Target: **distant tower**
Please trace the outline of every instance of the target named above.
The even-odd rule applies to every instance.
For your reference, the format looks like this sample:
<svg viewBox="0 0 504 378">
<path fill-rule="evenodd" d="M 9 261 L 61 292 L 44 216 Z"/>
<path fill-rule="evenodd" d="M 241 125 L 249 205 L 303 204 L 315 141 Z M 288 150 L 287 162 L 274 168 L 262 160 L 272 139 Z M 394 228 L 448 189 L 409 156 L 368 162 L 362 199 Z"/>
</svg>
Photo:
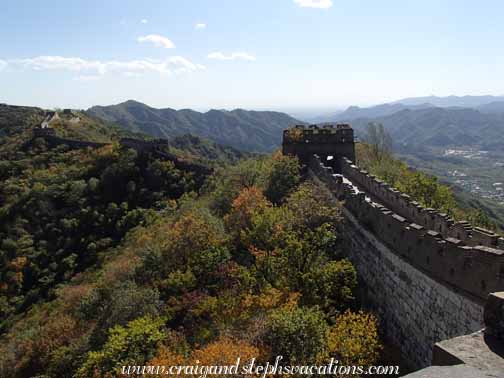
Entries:
<svg viewBox="0 0 504 378">
<path fill-rule="evenodd" d="M 319 126 L 315 125 L 305 126 L 299 125 L 284 131 L 282 148 L 283 154 L 287 154 L 296 155 L 303 163 L 307 163 L 313 154 L 319 155 L 323 160 L 327 160 L 329 156 L 333 157 L 331 164 L 335 169 L 339 169 L 338 163 L 340 158 L 344 156 L 355 162 L 355 156 L 354 133 L 350 125 L 346 124 L 339 124 L 337 125 L 329 125 Z"/>
</svg>

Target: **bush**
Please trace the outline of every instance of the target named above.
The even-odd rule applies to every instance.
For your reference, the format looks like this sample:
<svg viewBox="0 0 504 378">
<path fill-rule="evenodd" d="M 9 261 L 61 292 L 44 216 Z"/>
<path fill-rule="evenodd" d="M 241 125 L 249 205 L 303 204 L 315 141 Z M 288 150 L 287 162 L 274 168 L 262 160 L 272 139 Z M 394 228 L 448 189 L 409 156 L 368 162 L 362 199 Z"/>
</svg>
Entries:
<svg viewBox="0 0 504 378">
<path fill-rule="evenodd" d="M 301 179 L 299 160 L 295 157 L 276 154 L 273 159 L 273 163 L 271 171 L 268 178 L 268 182 L 265 191 L 265 195 L 272 203 L 277 204 L 281 203 L 291 192 L 295 190 Z"/>
<path fill-rule="evenodd" d="M 86 360 L 76 373 L 74 378 L 87 378 L 91 377 L 95 378 L 108 377 L 107 373 L 119 373 L 123 365 L 142 365 L 147 361 L 153 358 L 158 348 L 166 337 L 164 326 L 165 322 L 163 318 L 158 318 L 144 317 L 129 322 L 126 327 L 121 326 L 117 326 L 111 329 L 107 341 L 101 350 L 88 353 Z"/>
<path fill-rule="evenodd" d="M 302 303 L 310 305 L 319 305 L 324 312 L 329 315 L 333 315 L 347 308 L 353 302 L 353 291 L 357 285 L 357 274 L 353 265 L 347 260 L 331 261 L 311 271 L 303 276 L 302 299 Z"/>
<path fill-rule="evenodd" d="M 346 311 L 345 313 L 337 317 L 335 326 L 332 327 L 328 333 L 328 348 L 330 357 L 334 357 L 341 361 L 341 365 L 372 365 L 377 361 L 382 347 L 381 346 L 378 337 L 378 326 L 376 318 L 371 314 L 367 314 L 363 312 L 354 313 L 350 311 Z"/>
<path fill-rule="evenodd" d="M 283 356 L 285 363 L 298 364 L 313 364 L 319 361 L 319 357 L 326 351 L 327 341 L 326 342 L 327 325 L 324 319 L 324 314 L 315 308 L 299 307 L 290 308 L 282 308 L 276 311 L 271 315 L 268 332 L 267 341 L 273 356 Z"/>
</svg>

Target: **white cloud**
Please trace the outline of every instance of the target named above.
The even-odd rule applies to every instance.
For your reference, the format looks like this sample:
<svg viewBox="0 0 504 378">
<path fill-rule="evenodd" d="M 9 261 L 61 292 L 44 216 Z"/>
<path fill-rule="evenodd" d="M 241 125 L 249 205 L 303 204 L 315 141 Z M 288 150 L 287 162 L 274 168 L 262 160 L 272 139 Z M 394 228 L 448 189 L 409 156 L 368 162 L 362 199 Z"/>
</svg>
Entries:
<svg viewBox="0 0 504 378">
<path fill-rule="evenodd" d="M 201 70 L 205 70 L 207 68 L 206 67 L 200 64 L 195 64 L 184 58 L 180 56 L 175 56 L 168 59 L 169 63 L 173 65 L 175 74 L 176 73 L 181 73 Z"/>
<path fill-rule="evenodd" d="M 158 47 L 171 48 L 175 48 L 175 46 L 172 41 L 167 38 L 160 35 L 150 34 L 152 35 L 142 36 L 137 38 L 137 41 L 141 43 L 146 42 L 150 42 L 154 44 L 154 45 Z"/>
<path fill-rule="evenodd" d="M 82 81 L 86 82 L 91 81 L 96 81 L 101 79 L 101 76 L 97 75 L 80 75 L 82 76 L 75 77 L 74 80 L 78 81 Z"/>
<path fill-rule="evenodd" d="M 4 70 L 7 66 L 8 65 L 7 62 L 0 59 L 0 71 Z"/>
<path fill-rule="evenodd" d="M 40 56 L 32 58 L 11 60 L 7 62 L 20 69 L 30 69 L 38 71 L 49 70 L 61 70 L 75 72 L 82 72 L 83 74 L 79 76 L 80 80 L 93 80 L 107 73 L 122 73 L 129 76 L 137 75 L 146 73 L 171 74 L 200 71 L 206 69 L 202 65 L 193 63 L 187 59 L 180 56 L 171 57 L 163 60 L 155 59 L 144 59 L 124 61 L 112 60 L 108 61 L 88 60 L 76 57 L 46 56 Z"/>
<path fill-rule="evenodd" d="M 255 61 L 256 57 L 245 52 L 235 52 L 229 55 L 226 55 L 221 52 L 213 52 L 208 55 L 209 60 L 210 59 L 221 60 L 240 60 Z"/>
<path fill-rule="evenodd" d="M 145 24 L 149 23 L 148 22 L 148 20 L 146 19 L 142 19 L 140 22 L 140 23 Z"/>
<path fill-rule="evenodd" d="M 141 73 L 133 72 L 124 72 L 123 75 L 127 77 L 139 77 L 143 75 Z"/>
<path fill-rule="evenodd" d="M 327 9 L 333 6 L 333 1 L 331 0 L 295 0 L 293 1 L 301 7 L 307 7 L 314 8 Z"/>
<path fill-rule="evenodd" d="M 207 25 L 204 23 L 198 23 L 195 25 L 195 29 L 199 30 L 204 29 L 205 29 Z"/>
<path fill-rule="evenodd" d="M 24 59 L 15 59 L 10 61 L 13 65 L 28 68 L 35 70 L 59 70 L 57 69 L 74 71 L 93 70 L 97 71 L 100 73 L 104 73 L 105 67 L 103 63 L 98 61 L 93 61 L 75 57 L 47 56 L 37 56 L 39 57 Z"/>
</svg>

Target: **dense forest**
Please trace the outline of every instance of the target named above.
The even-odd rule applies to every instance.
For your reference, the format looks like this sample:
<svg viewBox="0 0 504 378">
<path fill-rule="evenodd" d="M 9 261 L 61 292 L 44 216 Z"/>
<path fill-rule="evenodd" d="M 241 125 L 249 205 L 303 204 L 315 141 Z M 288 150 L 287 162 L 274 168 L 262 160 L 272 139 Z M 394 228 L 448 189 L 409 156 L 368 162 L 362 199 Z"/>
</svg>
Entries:
<svg viewBox="0 0 504 378">
<path fill-rule="evenodd" d="M 16 128 L 6 128 L 0 149 L 2 186 L 0 190 L 0 325 L 0 377 L 116 377 L 123 365 L 169 365 L 198 360 L 203 364 L 234 363 L 238 355 L 245 360 L 254 357 L 265 363 L 282 354 L 285 364 L 320 363 L 335 357 L 347 364 L 369 365 L 381 360 L 382 350 L 377 318 L 363 310 L 357 298 L 358 278 L 353 265 L 342 256 L 340 208 L 325 190 L 304 179 L 297 159 L 276 154 L 269 156 L 248 156 L 187 135 L 170 141 L 167 150 L 178 158 L 174 161 L 120 146 L 117 135 L 84 114 L 81 121 L 93 124 L 102 141 L 108 138 L 111 142 L 98 148 L 49 147 L 43 138 L 32 138 L 31 129 L 40 119 L 40 114 L 34 111 L 34 118 Z M 60 136 L 72 130 L 72 138 L 89 138 L 65 118 L 54 126 Z M 5 119 L 18 124 L 11 113 Z"/>
</svg>

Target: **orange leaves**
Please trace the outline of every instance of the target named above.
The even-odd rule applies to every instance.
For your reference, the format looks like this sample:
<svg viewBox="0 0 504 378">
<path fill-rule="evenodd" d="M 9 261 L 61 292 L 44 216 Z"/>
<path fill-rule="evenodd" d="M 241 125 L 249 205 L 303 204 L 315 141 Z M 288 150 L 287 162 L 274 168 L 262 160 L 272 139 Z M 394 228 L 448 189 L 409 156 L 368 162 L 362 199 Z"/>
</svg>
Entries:
<svg viewBox="0 0 504 378">
<path fill-rule="evenodd" d="M 239 356 L 243 362 L 259 356 L 260 352 L 258 348 L 243 341 L 231 339 L 231 338 L 225 336 L 210 344 L 201 349 L 196 349 L 191 356 L 190 361 L 198 361 L 202 365 L 227 365 L 234 364 Z"/>
<path fill-rule="evenodd" d="M 147 365 L 152 366 L 172 366 L 183 365 L 185 361 L 184 357 L 174 352 L 169 348 L 165 346 L 159 347 L 159 349 L 156 357 L 148 362 Z"/>
<path fill-rule="evenodd" d="M 11 261 L 10 266 L 16 271 L 21 271 L 26 264 L 27 262 L 27 257 L 23 256 L 20 256 Z"/>
<path fill-rule="evenodd" d="M 252 187 L 243 189 L 233 202 L 231 212 L 224 219 L 226 226 L 230 229 L 235 231 L 247 228 L 250 224 L 252 216 L 257 212 L 260 212 L 271 206 L 259 188 L 252 186 Z"/>
<path fill-rule="evenodd" d="M 168 368 L 172 366 L 195 366 L 203 367 L 214 366 L 226 366 L 235 364 L 239 357 L 242 365 L 253 358 L 257 358 L 260 354 L 260 350 L 256 347 L 244 341 L 234 339 L 229 337 L 224 336 L 202 348 L 196 349 L 187 357 L 184 357 L 179 354 L 173 352 L 171 349 L 164 346 L 159 349 L 157 357 L 148 362 L 147 365 L 152 366 L 164 366 Z M 184 377 L 192 377 L 197 376 L 182 369 L 177 374 L 177 376 Z M 217 372 L 211 376 L 218 378 L 221 377 L 226 377 L 225 373 L 221 374 Z"/>
</svg>

